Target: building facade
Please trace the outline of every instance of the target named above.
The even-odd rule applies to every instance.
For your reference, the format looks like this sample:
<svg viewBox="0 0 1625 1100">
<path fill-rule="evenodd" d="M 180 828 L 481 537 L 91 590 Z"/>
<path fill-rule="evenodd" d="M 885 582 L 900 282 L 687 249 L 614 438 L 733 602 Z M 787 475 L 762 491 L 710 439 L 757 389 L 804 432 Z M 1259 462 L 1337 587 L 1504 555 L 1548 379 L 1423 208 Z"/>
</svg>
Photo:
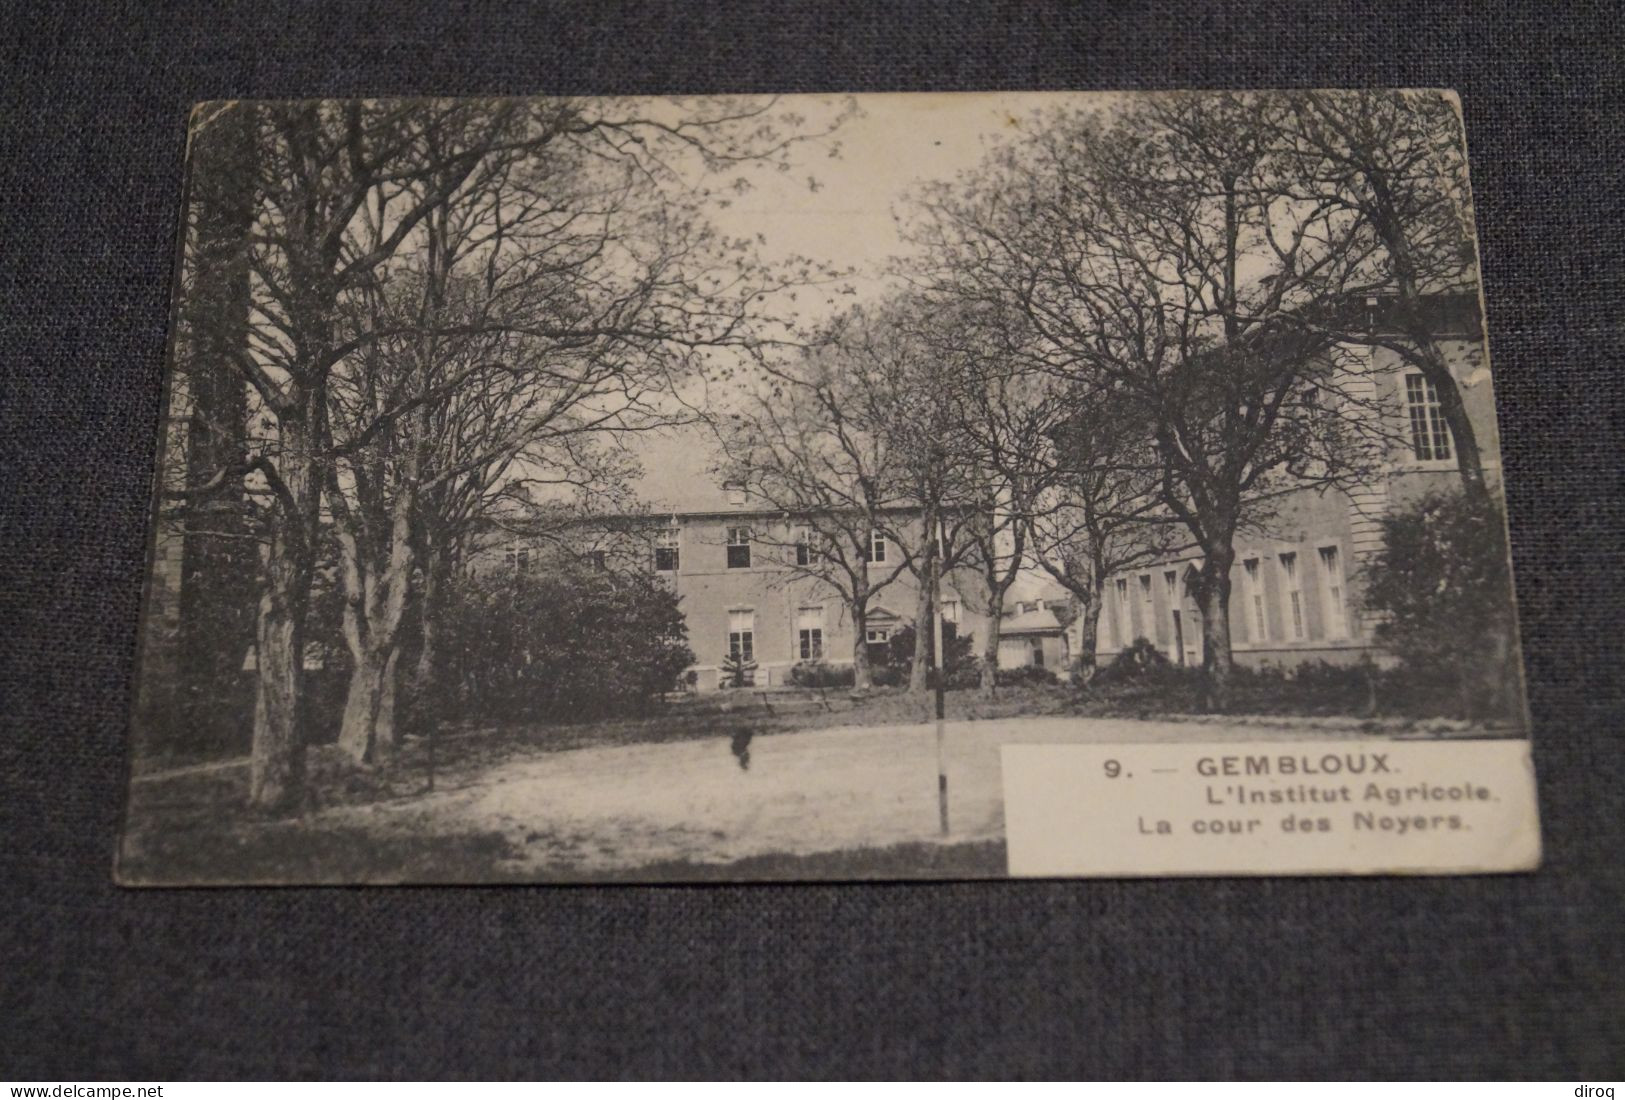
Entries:
<svg viewBox="0 0 1625 1100">
<path fill-rule="evenodd" d="M 796 665 L 852 666 L 855 632 L 851 609 L 842 588 L 820 577 L 806 528 L 777 511 L 760 505 L 743 492 L 728 492 L 722 506 L 582 523 L 572 552 L 597 567 L 648 569 L 677 593 L 696 660 L 689 679 L 697 691 L 717 690 L 735 676 L 756 688 L 789 686 Z M 902 546 L 877 530 L 870 535 L 866 569 L 869 583 L 877 589 L 868 600 L 863 641 L 876 656 L 901 628 L 914 625 L 920 583 L 906 563 Z M 942 615 L 962 634 L 976 633 L 983 619 L 976 614 L 973 577 L 964 571 L 944 576 L 941 591 Z M 502 566 L 524 570 L 541 564 L 543 552 L 518 540 L 500 544 Z M 910 530 L 908 513 L 887 517 L 893 531 Z M 490 546 L 480 556 L 482 569 L 497 561 L 498 546 Z"/>
<path fill-rule="evenodd" d="M 1276 498 L 1268 522 L 1238 537 L 1229 611 L 1233 653 L 1240 664 L 1290 667 L 1309 661 L 1348 663 L 1382 655 L 1374 644 L 1375 623 L 1362 609 L 1362 569 L 1380 547 L 1383 517 L 1425 495 L 1460 487 L 1457 451 L 1432 384 L 1391 349 L 1365 345 L 1344 349 L 1354 391 L 1389 420 L 1379 434 L 1392 441 L 1379 472 L 1366 483 L 1346 490 L 1304 487 Z M 683 461 L 666 462 L 674 471 L 647 496 L 657 510 L 638 517 L 619 517 L 582 545 L 597 563 L 653 570 L 678 592 L 695 654 L 694 681 L 702 691 L 719 687 L 730 658 L 755 666 L 750 677 L 758 687 L 787 684 L 793 667 L 804 662 L 850 665 L 854 638 L 850 609 L 840 590 L 797 566 L 798 529 L 787 517 L 741 491 L 718 485 Z M 1198 667 L 1204 662 L 1202 619 L 1191 585 L 1202 559 L 1192 550 L 1108 578 L 1095 639 L 1084 640 L 1071 597 L 1031 562 L 1004 600 L 997 660 L 1001 670 L 1035 665 L 1067 677 L 1076 656 L 1091 644 L 1101 665 L 1143 637 L 1176 664 Z M 1460 296 L 1436 301 L 1435 329 L 1473 425 L 1486 476 L 1497 487 L 1500 479 L 1498 431 L 1476 297 Z M 872 582 L 886 584 L 870 601 L 865 642 L 881 647 L 916 615 L 919 582 L 907 568 L 897 570 L 901 548 L 876 533 L 869 569 Z M 980 655 L 986 628 L 984 586 L 973 570 L 944 577 L 943 612 Z M 525 568 L 526 547 L 508 545 L 507 564 Z"/>
<path fill-rule="evenodd" d="M 1381 547 L 1382 518 L 1425 495 L 1459 488 L 1461 482 L 1455 443 L 1441 413 L 1435 388 L 1392 349 L 1358 348 L 1363 361 L 1359 372 L 1375 401 L 1393 420 L 1386 433 L 1393 441 L 1379 474 L 1350 491 L 1303 489 L 1284 495 L 1264 530 L 1238 537 L 1229 611 L 1233 651 L 1238 664 L 1290 667 L 1309 661 L 1349 663 L 1370 655 L 1380 660 L 1373 636 L 1376 623 L 1362 609 L 1362 569 Z M 1188 553 L 1109 578 L 1095 646 L 1102 663 L 1140 638 L 1148 639 L 1175 664 L 1200 666 L 1203 659 L 1202 620 L 1190 583 L 1201 557 Z M 1463 398 L 1483 457 L 1486 479 L 1500 485 L 1499 443 L 1492 390 L 1474 299 L 1470 310 L 1456 309 L 1454 329 L 1441 345 Z"/>
<path fill-rule="evenodd" d="M 774 514 L 742 508 L 734 512 L 676 515 L 663 538 L 669 545 L 666 575 L 678 595 L 689 626 L 689 644 L 696 654 L 697 686 L 702 690 L 717 687 L 728 657 L 756 665 L 753 678 L 757 687 L 789 683 L 790 669 L 802 662 L 851 665 L 855 640 L 852 613 L 840 590 L 797 566 L 797 533 L 792 525 Z M 886 645 L 899 628 L 913 624 L 920 584 L 900 560 L 902 549 L 884 534 L 874 532 L 867 567 L 870 583 L 885 585 L 868 601 L 864 642 L 873 647 Z M 942 607 L 945 618 L 973 628 L 951 577 L 944 585 Z"/>
</svg>

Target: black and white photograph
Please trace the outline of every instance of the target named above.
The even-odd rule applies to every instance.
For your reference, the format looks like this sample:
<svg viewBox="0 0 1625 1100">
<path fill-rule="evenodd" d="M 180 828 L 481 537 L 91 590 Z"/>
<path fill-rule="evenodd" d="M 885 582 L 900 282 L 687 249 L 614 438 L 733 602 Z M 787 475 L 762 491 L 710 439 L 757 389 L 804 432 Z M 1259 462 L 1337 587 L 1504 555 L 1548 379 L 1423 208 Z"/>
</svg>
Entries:
<svg viewBox="0 0 1625 1100">
<path fill-rule="evenodd" d="M 1460 101 L 1443 90 L 210 101 L 192 111 L 117 880 L 127 886 L 954 879 L 1068 875 L 1450 872 L 1531 869 L 1540 857 L 1493 385 Z"/>
</svg>

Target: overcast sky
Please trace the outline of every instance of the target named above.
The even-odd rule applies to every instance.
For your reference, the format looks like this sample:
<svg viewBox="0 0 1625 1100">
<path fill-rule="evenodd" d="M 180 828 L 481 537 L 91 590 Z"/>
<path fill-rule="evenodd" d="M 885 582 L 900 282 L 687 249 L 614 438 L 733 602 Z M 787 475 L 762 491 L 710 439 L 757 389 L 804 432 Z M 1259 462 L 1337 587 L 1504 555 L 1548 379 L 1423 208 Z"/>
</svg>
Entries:
<svg viewBox="0 0 1625 1100">
<path fill-rule="evenodd" d="M 857 269 L 859 298 L 871 298 L 884 287 L 878 273 L 905 248 L 894 216 L 911 188 L 922 181 L 944 180 L 976 166 L 996 139 L 1017 133 L 1035 109 L 1061 98 L 1046 94 L 990 93 L 982 94 L 890 94 L 859 97 L 862 115 L 847 120 L 838 133 L 839 155 L 831 158 L 826 143 L 798 149 L 790 172 L 763 170 L 749 174 L 754 189 L 712 218 L 719 231 L 732 236 L 760 238 L 763 258 L 781 261 L 797 254 L 841 268 Z M 638 491 L 649 503 L 676 509 L 704 506 L 717 496 L 706 472 L 712 456 L 698 432 L 639 439 L 639 450 L 646 472 Z M 839 97 L 791 96 L 783 100 L 787 107 L 807 116 L 813 129 L 839 113 L 846 100 Z M 797 297 L 810 316 L 825 314 L 855 299 L 814 294 Z M 1089 97 L 1067 94 L 1066 101 L 1080 104 Z"/>
</svg>

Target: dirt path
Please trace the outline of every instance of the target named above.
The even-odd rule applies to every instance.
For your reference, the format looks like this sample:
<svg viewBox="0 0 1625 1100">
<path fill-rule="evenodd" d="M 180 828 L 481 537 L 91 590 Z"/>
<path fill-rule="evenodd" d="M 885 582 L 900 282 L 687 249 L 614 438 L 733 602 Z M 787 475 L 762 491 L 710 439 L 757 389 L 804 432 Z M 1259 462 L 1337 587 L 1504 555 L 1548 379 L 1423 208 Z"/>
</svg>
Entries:
<svg viewBox="0 0 1625 1100">
<path fill-rule="evenodd" d="M 830 729 L 759 736 L 749 742 L 749 768 L 742 768 L 728 739 L 565 751 L 493 769 L 462 788 L 400 803 L 338 809 L 322 816 L 378 828 L 438 832 L 499 832 L 521 853 L 506 870 L 522 878 L 614 871 L 667 861 L 722 862 L 771 853 L 795 855 L 914 842 L 939 843 L 935 727 L 928 724 Z M 1136 742 L 1324 739 L 1325 733 L 1231 724 L 1033 717 L 992 721 L 947 723 L 944 754 L 949 782 L 951 842 L 1002 838 L 1003 822 L 999 745 L 1010 742 Z"/>
</svg>

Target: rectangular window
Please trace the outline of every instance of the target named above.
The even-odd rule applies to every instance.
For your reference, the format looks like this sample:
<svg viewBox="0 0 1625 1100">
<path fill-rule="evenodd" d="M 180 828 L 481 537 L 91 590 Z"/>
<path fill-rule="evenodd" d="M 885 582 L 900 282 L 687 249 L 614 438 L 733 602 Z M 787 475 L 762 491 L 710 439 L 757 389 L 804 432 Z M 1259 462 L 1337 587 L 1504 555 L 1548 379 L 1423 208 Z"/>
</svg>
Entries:
<svg viewBox="0 0 1625 1100">
<path fill-rule="evenodd" d="M 798 612 L 798 651 L 801 660 L 818 660 L 823 658 L 823 619 L 824 613 L 822 607 L 801 607 Z"/>
<path fill-rule="evenodd" d="M 754 661 L 754 612 L 750 610 L 729 611 L 729 656 L 735 660 L 746 663 Z"/>
<path fill-rule="evenodd" d="M 1295 552 L 1286 552 L 1279 555 L 1279 562 L 1283 580 L 1284 602 L 1286 606 L 1285 618 L 1289 635 L 1292 640 L 1304 640 L 1305 634 L 1301 587 L 1297 565 L 1297 556 Z"/>
<path fill-rule="evenodd" d="M 886 538 L 881 531 L 871 531 L 868 545 L 863 554 L 865 562 L 878 563 L 886 562 L 887 552 Z"/>
<path fill-rule="evenodd" d="M 1169 614 L 1169 632 L 1168 655 L 1170 660 L 1177 664 L 1183 663 L 1184 659 L 1182 625 L 1183 627 L 1178 590 L 1178 571 L 1170 570 L 1163 573 L 1165 592 Z"/>
<path fill-rule="evenodd" d="M 515 555 L 515 567 L 518 572 L 528 572 L 530 567 L 530 553 L 528 549 L 518 549 Z"/>
<path fill-rule="evenodd" d="M 1154 598 L 1152 588 L 1152 579 L 1150 574 L 1142 574 L 1139 579 L 1141 594 L 1141 617 L 1139 623 L 1139 627 L 1142 634 L 1149 639 L 1154 640 L 1155 636 L 1155 619 Z"/>
<path fill-rule="evenodd" d="M 675 528 L 667 528 L 657 534 L 654 555 L 654 567 L 656 571 L 667 572 L 678 572 L 680 563 L 680 531 Z"/>
<path fill-rule="evenodd" d="M 1335 546 L 1319 547 L 1323 604 L 1326 621 L 1325 631 L 1328 638 L 1343 638 L 1347 636 L 1348 630 L 1343 574 L 1339 548 Z"/>
<path fill-rule="evenodd" d="M 867 628 L 865 635 L 866 642 L 873 644 L 885 644 L 889 639 L 889 630 L 886 628 Z"/>
<path fill-rule="evenodd" d="M 944 599 L 942 603 L 941 615 L 944 621 L 957 624 L 960 620 L 960 601 L 956 599 Z"/>
<path fill-rule="evenodd" d="M 1268 622 L 1260 560 L 1255 557 L 1243 561 L 1244 590 L 1251 640 L 1255 643 L 1267 642 L 1269 638 Z"/>
<path fill-rule="evenodd" d="M 727 527 L 727 567 L 731 569 L 740 568 L 751 568 L 751 527 Z"/>
<path fill-rule="evenodd" d="M 804 527 L 796 528 L 794 545 L 795 555 L 795 565 L 804 567 L 814 564 L 815 556 L 813 550 L 813 534 L 810 528 Z"/>
<path fill-rule="evenodd" d="M 1439 404 L 1437 389 L 1432 382 L 1418 372 L 1405 375 L 1405 393 L 1414 457 L 1420 461 L 1449 460 L 1452 456 L 1450 435 Z"/>
<path fill-rule="evenodd" d="M 589 551 L 589 560 L 594 569 L 602 570 L 607 567 L 607 556 L 606 551 L 599 549 Z"/>
<path fill-rule="evenodd" d="M 1120 648 L 1126 648 L 1133 642 L 1131 619 L 1132 610 L 1129 602 L 1128 585 L 1126 578 L 1115 580 L 1115 588 L 1117 599 L 1117 617 Z"/>
</svg>

